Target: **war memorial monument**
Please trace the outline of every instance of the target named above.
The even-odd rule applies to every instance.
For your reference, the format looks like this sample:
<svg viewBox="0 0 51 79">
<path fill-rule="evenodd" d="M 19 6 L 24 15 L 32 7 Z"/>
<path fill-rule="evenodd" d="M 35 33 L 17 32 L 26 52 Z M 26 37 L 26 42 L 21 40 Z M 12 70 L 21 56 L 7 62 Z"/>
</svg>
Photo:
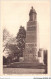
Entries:
<svg viewBox="0 0 51 79">
<path fill-rule="evenodd" d="M 20 62 L 19 60 L 20 64 L 19 62 L 20 65 L 17 64 L 17 66 L 22 67 L 30 67 L 39 66 L 40 64 L 44 65 L 43 58 L 43 53 L 41 49 L 39 51 L 38 47 L 39 48 L 38 44 L 39 46 L 38 41 L 38 32 L 37 19 L 37 14 L 34 8 L 32 7 L 29 13 L 29 21 L 27 23 L 26 35 L 25 44 L 25 49 L 24 50 L 22 60 L 20 56 Z M 40 61 L 41 59 L 41 63 Z"/>
<path fill-rule="evenodd" d="M 37 26 L 37 19 L 36 18 L 37 14 L 35 10 L 32 8 L 34 7 L 32 7 L 29 14 L 29 21 L 27 22 L 27 26 L 26 37 L 25 50 L 25 52 L 23 54 L 24 58 L 24 62 L 34 62 L 32 63 L 38 62 L 37 57 L 38 56 L 37 51 L 37 29 L 38 31 Z"/>
<path fill-rule="evenodd" d="M 38 55 L 38 33 L 37 35 L 38 31 L 37 20 L 37 14 L 35 10 L 36 9 L 32 9 L 34 8 L 32 7 L 29 13 L 29 21 L 27 22 L 27 26 L 26 37 L 25 50 L 23 53 L 24 61 L 24 62 L 28 62 L 36 64 L 39 64 Z M 40 52 L 40 54 L 41 54 L 41 53 Z"/>
</svg>

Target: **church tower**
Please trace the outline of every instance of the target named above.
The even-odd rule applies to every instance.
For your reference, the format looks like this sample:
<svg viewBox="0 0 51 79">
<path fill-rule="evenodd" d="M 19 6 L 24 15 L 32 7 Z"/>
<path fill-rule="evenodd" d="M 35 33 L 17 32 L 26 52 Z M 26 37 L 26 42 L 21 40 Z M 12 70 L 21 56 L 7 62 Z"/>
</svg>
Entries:
<svg viewBox="0 0 51 79">
<path fill-rule="evenodd" d="M 26 37 L 25 50 L 23 54 L 24 56 L 24 61 L 27 62 L 36 62 L 37 60 L 37 20 L 36 16 L 37 18 L 37 14 L 35 10 L 36 9 L 32 9 L 34 8 L 32 7 L 29 13 L 29 21 L 27 22 L 27 26 Z"/>
</svg>

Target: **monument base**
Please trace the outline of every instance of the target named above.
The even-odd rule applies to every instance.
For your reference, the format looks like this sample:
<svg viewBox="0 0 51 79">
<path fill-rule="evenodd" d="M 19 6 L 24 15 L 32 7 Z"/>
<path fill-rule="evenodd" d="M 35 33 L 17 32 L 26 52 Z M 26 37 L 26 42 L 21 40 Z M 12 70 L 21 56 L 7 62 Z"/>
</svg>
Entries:
<svg viewBox="0 0 51 79">
<path fill-rule="evenodd" d="M 39 69 L 37 68 L 42 69 L 46 66 L 42 63 L 38 63 L 40 62 L 38 60 L 34 60 L 34 62 L 32 62 L 24 60 L 24 58 L 21 58 L 21 61 L 12 63 L 6 67 L 17 68 L 34 68 Z"/>
<path fill-rule="evenodd" d="M 32 63 L 28 62 L 16 62 L 12 63 L 6 67 L 15 68 L 31 68 L 40 69 L 44 69 L 45 67 L 45 65 L 41 63 L 35 63 L 37 62 Z"/>
</svg>

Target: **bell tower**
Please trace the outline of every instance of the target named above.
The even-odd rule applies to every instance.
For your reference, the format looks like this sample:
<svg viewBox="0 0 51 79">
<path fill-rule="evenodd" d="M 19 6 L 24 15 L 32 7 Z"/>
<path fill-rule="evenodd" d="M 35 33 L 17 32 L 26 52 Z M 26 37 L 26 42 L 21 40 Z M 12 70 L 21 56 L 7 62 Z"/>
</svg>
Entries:
<svg viewBox="0 0 51 79">
<path fill-rule="evenodd" d="M 36 62 L 37 58 L 37 23 L 36 18 L 37 14 L 35 10 L 36 9 L 32 9 L 34 8 L 32 7 L 29 13 L 29 21 L 27 22 L 27 26 L 26 37 L 25 50 L 24 54 L 23 52 L 24 57 L 24 61 L 27 62 Z"/>
</svg>

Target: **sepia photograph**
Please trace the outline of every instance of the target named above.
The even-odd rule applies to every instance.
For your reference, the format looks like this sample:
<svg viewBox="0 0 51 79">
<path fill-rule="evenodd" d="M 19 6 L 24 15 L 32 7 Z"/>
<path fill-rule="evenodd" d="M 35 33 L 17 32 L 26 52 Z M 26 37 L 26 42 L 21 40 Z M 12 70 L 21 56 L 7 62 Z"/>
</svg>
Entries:
<svg viewBox="0 0 51 79">
<path fill-rule="evenodd" d="M 31 0 L 33 1 L 27 0 L 29 1 L 21 0 L 23 1 L 18 0 L 20 1 L 16 0 L 5 0 L 1 1 L 1 19 L 3 36 L 2 51 L 3 49 L 2 58 L 3 74 L 46 74 L 46 76 L 49 72 L 49 66 L 50 68 L 49 64 L 50 48 L 50 4 L 49 0 L 35 0 L 37 1 L 33 0 L 35 1 Z"/>
</svg>

